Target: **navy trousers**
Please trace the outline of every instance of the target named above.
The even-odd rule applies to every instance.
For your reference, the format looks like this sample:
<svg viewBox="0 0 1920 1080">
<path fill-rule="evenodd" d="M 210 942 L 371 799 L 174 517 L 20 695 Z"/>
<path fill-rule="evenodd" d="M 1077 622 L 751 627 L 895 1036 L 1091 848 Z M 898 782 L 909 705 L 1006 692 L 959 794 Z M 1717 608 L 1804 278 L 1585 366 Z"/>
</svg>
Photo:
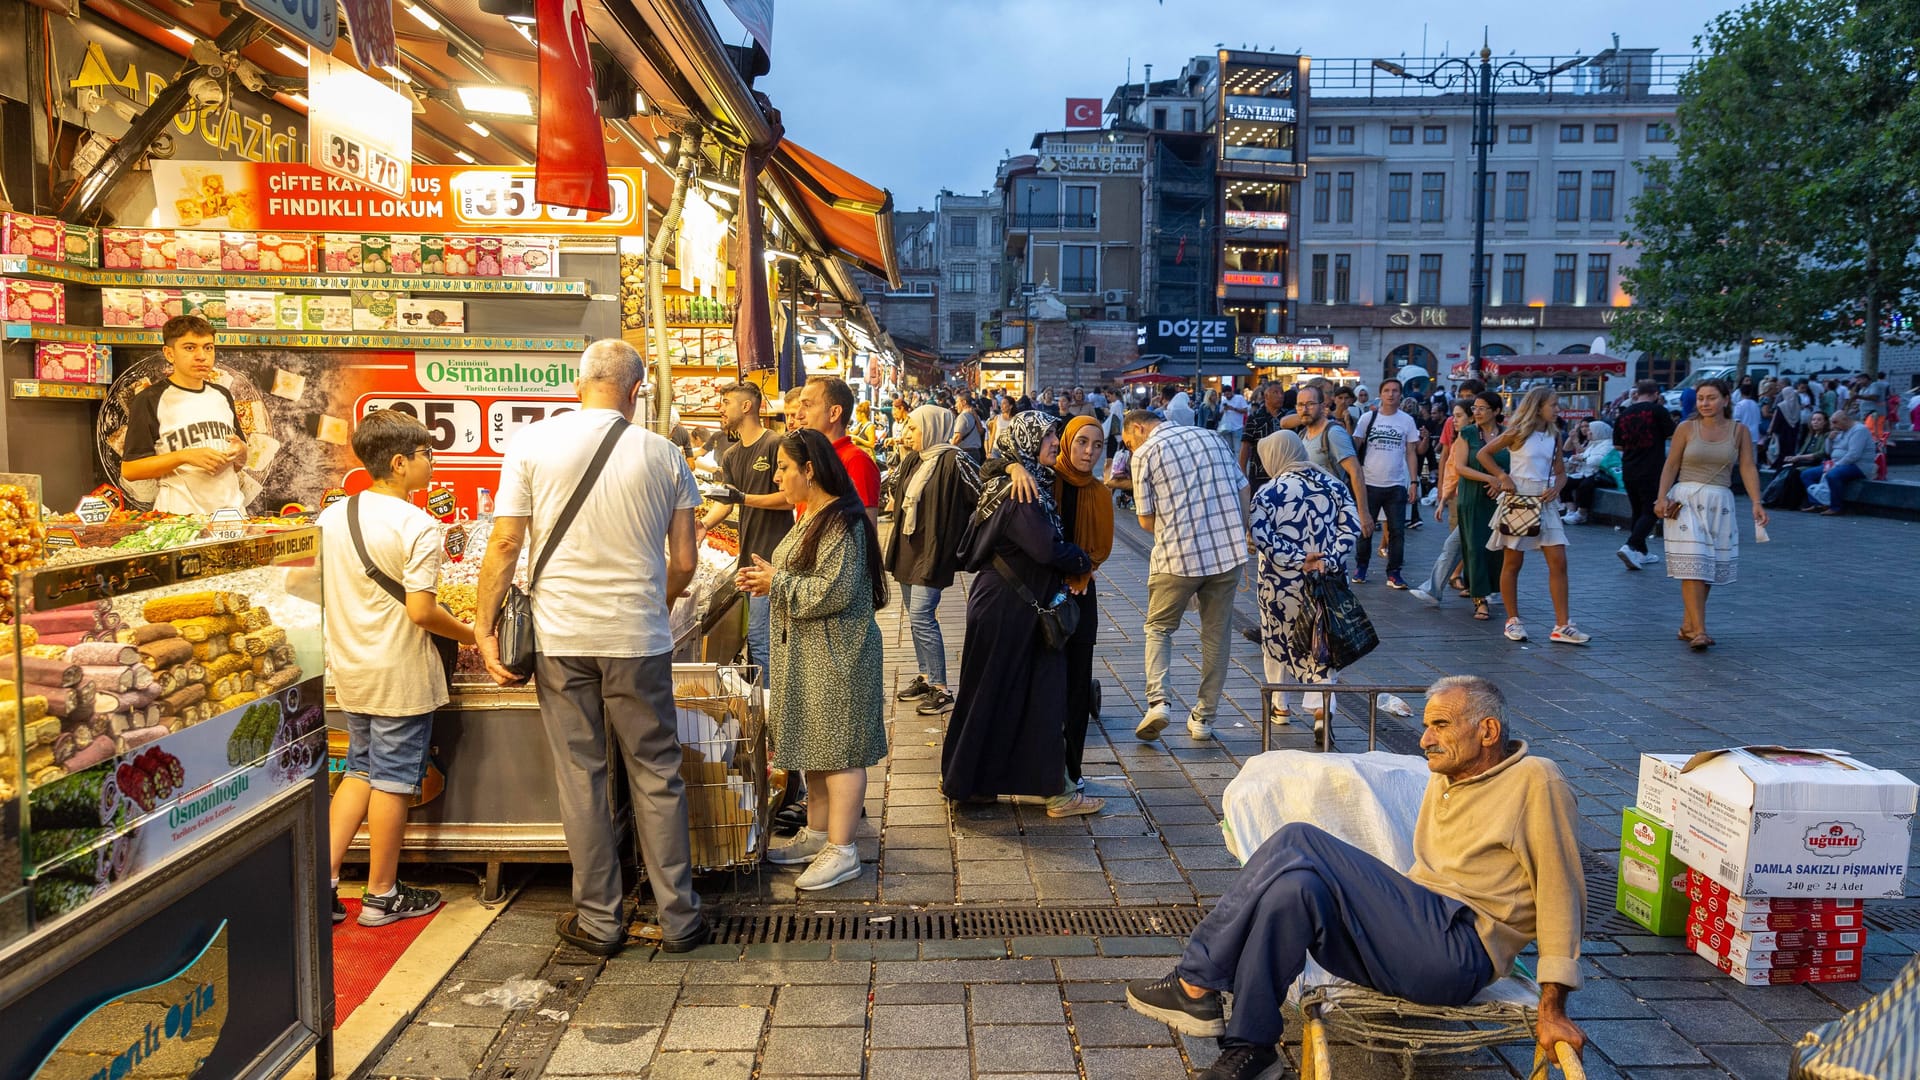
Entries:
<svg viewBox="0 0 1920 1080">
<path fill-rule="evenodd" d="M 1463 1005 L 1494 979 L 1491 964 L 1475 929 L 1472 911 L 1463 904 L 1414 883 L 1374 857 L 1314 826 L 1294 822 L 1281 828 L 1261 846 L 1224 897 L 1196 929 L 1176 971 L 1188 984 L 1234 994 L 1226 1038 L 1266 1046 L 1278 1044 L 1283 1031 L 1281 1008 L 1288 988 L 1303 970 L 1309 955 L 1337 977 L 1416 1003 L 1445 1006 Z"/>
</svg>

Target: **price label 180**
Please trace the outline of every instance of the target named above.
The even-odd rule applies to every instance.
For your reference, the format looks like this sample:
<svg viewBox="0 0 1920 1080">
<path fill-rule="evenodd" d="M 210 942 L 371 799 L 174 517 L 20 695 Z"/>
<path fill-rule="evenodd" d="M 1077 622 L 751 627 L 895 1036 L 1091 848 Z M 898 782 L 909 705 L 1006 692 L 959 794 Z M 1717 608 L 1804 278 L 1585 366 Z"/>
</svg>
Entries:
<svg viewBox="0 0 1920 1080">
<path fill-rule="evenodd" d="M 422 423 L 429 430 L 431 447 L 437 453 L 466 454 L 477 452 L 482 445 L 481 432 L 482 418 L 480 404 L 471 400 L 457 399 L 451 400 L 377 397 L 364 399 L 361 408 L 362 417 L 381 409 L 390 409 L 407 414 Z"/>
</svg>

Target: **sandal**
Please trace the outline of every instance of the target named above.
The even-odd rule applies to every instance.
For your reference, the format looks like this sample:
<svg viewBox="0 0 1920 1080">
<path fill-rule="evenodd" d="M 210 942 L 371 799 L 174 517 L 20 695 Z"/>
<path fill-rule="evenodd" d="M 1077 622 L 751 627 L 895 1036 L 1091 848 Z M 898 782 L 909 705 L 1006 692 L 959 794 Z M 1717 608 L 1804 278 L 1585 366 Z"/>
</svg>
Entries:
<svg viewBox="0 0 1920 1080">
<path fill-rule="evenodd" d="M 1714 639 L 1704 633 L 1692 637 L 1689 641 L 1690 648 L 1696 651 L 1703 651 L 1715 644 Z"/>
<path fill-rule="evenodd" d="M 1491 618 L 1488 601 L 1485 598 L 1474 600 L 1473 618 L 1481 621 L 1487 621 Z"/>
</svg>

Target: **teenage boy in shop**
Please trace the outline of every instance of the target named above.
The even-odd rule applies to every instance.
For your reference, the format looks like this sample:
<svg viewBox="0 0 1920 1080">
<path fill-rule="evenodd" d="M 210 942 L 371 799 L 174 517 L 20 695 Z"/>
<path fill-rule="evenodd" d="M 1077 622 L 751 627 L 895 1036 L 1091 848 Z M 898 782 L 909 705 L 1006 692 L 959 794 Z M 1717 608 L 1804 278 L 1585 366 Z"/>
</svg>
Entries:
<svg viewBox="0 0 1920 1080">
<path fill-rule="evenodd" d="M 228 390 L 213 380 L 215 376 L 215 342 L 212 324 L 197 315 L 182 315 L 170 319 L 162 326 L 163 354 L 173 368 L 168 379 L 144 389 L 131 403 L 121 471 L 124 481 L 157 481 L 158 491 L 152 508 L 161 513 L 205 516 L 224 508 L 242 508 L 246 502 L 239 479 L 248 451 L 240 437 L 236 407 Z"/>
<path fill-rule="evenodd" d="M 771 562 L 774 550 L 794 525 L 793 506 L 775 482 L 781 438 L 761 425 L 762 392 L 758 386 L 744 381 L 727 388 L 721 395 L 720 410 L 726 435 L 735 441 L 719 464 L 722 483 L 708 488 L 709 497 L 719 504 L 701 523 L 703 533 L 728 518 L 733 505 L 740 504 L 739 551 L 745 565 L 751 565 L 753 555 Z M 769 676 L 769 596 L 749 596 L 748 661 L 759 667 L 763 685 Z"/>
<path fill-rule="evenodd" d="M 411 502 L 411 496 L 427 487 L 434 471 L 430 432 L 415 419 L 396 410 L 378 410 L 363 418 L 354 433 L 351 447 L 373 480 L 368 490 L 329 506 L 316 520 L 323 530 L 325 636 L 329 667 L 349 732 L 347 771 L 331 801 L 330 828 L 335 923 L 348 915 L 336 893 L 343 856 L 363 819 L 369 830 L 368 878 L 358 922 L 367 927 L 427 915 L 441 906 L 441 893 L 398 883 L 397 864 L 410 801 L 419 794 L 427 767 L 433 714 L 450 700 L 445 674 L 432 634 L 472 645 L 474 631 L 439 606 L 435 592 L 444 545 L 439 522 Z M 368 565 L 405 591 L 402 604 L 368 572 Z"/>
</svg>

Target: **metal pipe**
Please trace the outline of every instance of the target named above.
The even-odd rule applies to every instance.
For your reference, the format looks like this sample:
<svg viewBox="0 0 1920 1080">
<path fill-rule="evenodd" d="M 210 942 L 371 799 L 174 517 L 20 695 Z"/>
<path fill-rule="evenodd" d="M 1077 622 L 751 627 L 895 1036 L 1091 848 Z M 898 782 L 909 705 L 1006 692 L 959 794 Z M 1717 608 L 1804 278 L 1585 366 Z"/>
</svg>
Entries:
<svg viewBox="0 0 1920 1080">
<path fill-rule="evenodd" d="M 1477 160 L 1474 244 L 1470 278 L 1470 369 L 1477 378 L 1485 378 L 1482 368 L 1483 314 L 1490 274 L 1485 266 L 1485 240 L 1487 221 L 1490 211 L 1488 160 L 1488 145 L 1493 135 L 1493 74 L 1490 49 L 1484 45 L 1481 51 L 1474 114 L 1474 142 Z"/>
<path fill-rule="evenodd" d="M 714 94 L 727 114 L 725 118 L 738 127 L 745 143 L 749 145 L 773 145 L 776 133 L 754 99 L 752 92 L 734 67 L 703 5 L 693 0 L 655 0 L 650 6 L 672 37 L 692 54 L 697 69 L 689 75 L 704 76 L 705 88 Z"/>
<path fill-rule="evenodd" d="M 656 367 L 655 422 L 658 433 L 665 436 L 671 433 L 672 361 L 666 334 L 666 311 L 662 278 L 665 270 L 665 252 L 674 239 L 679 228 L 686 195 L 700 150 L 700 135 L 698 127 L 682 133 L 681 155 L 675 169 L 673 192 L 657 233 L 648 251 L 646 260 L 650 340 L 654 350 Z"/>
</svg>

